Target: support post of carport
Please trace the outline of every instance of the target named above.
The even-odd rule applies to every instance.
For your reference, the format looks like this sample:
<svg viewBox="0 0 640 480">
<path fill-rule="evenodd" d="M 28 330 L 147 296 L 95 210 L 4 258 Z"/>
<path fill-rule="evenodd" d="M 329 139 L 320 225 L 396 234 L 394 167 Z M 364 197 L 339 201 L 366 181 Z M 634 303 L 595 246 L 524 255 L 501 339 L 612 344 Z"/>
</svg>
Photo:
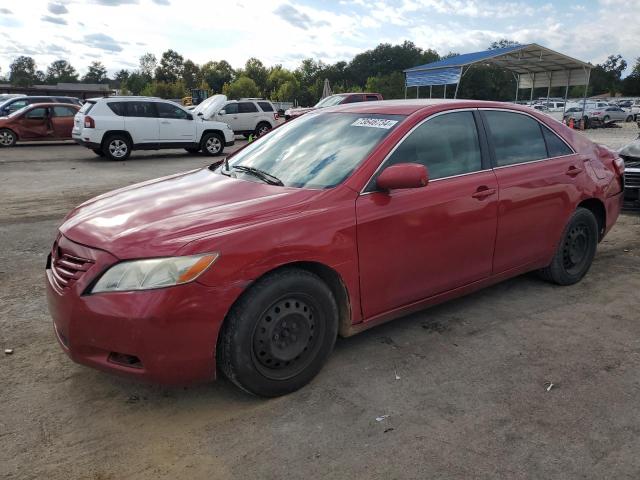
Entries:
<svg viewBox="0 0 640 480">
<path fill-rule="evenodd" d="M 446 92 L 447 84 L 444 84 L 444 91 L 443 98 L 446 99 Z"/>
<path fill-rule="evenodd" d="M 460 76 L 457 83 L 456 84 L 456 88 L 454 94 L 454 99 L 457 99 L 457 95 L 459 88 L 460 83 L 464 74 L 464 67 L 460 67 Z"/>
<path fill-rule="evenodd" d="M 405 82 L 404 97 L 406 100 L 407 98 L 407 89 L 406 80 Z"/>
<path fill-rule="evenodd" d="M 530 101 L 532 104 L 533 100 L 535 85 L 535 72 L 531 74 L 530 73 L 530 77 L 532 78 L 531 90 L 530 97 Z"/>
<path fill-rule="evenodd" d="M 581 117 L 584 118 L 585 111 L 586 107 L 586 101 L 588 89 L 588 87 L 590 79 L 590 70 L 585 67 L 583 67 L 586 77 L 585 88 L 583 98 L 583 105 Z"/>
<path fill-rule="evenodd" d="M 419 86 L 416 86 L 416 99 L 420 98 L 419 97 Z"/>
<path fill-rule="evenodd" d="M 432 96 L 432 85 L 429 85 L 429 97 L 431 100 Z"/>
<path fill-rule="evenodd" d="M 520 82 L 520 75 L 518 72 L 517 76 L 514 72 L 514 78 L 516 79 L 516 83 L 515 98 L 514 103 L 517 103 L 518 99 L 519 88 Z"/>
<path fill-rule="evenodd" d="M 548 86 L 546 103 L 547 109 L 549 105 L 550 92 L 552 81 L 553 72 L 551 71 L 550 73 L 549 71 L 547 75 L 548 79 Z"/>
<path fill-rule="evenodd" d="M 564 121 L 564 116 L 566 112 L 566 109 L 568 97 L 568 93 L 570 84 L 571 70 L 567 70 L 567 81 L 565 91 L 564 101 L 563 114 L 563 119 Z"/>
</svg>

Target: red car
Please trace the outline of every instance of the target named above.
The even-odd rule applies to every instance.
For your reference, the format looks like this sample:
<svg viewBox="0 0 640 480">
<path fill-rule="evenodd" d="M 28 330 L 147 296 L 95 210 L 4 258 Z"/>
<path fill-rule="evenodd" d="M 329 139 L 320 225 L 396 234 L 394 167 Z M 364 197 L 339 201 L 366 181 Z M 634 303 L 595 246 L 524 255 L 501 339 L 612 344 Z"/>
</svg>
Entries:
<svg viewBox="0 0 640 480">
<path fill-rule="evenodd" d="M 379 101 L 384 99 L 380 93 L 366 93 L 344 93 L 331 95 L 321 100 L 315 105 L 312 107 L 301 107 L 289 109 L 285 111 L 285 120 L 293 119 L 311 111 L 334 106 L 367 101 Z"/>
<path fill-rule="evenodd" d="M 489 102 L 416 100 L 361 103 L 317 111 L 277 128 L 216 165 L 126 187 L 89 200 L 72 211 L 61 226 L 46 267 L 48 301 L 59 343 L 73 360 L 92 367 L 162 383 L 183 383 L 214 379 L 217 367 L 241 388 L 258 395 L 273 396 L 291 392 L 309 382 L 328 358 L 338 334 L 346 337 L 386 321 L 533 270 L 560 286 L 578 282 L 590 267 L 597 245 L 616 221 L 621 208 L 623 163 L 616 153 L 599 146 L 548 117 L 515 105 Z"/>
<path fill-rule="evenodd" d="M 74 118 L 80 107 L 72 104 L 46 103 L 39 103 L 17 110 L 5 117 L 0 117 L 0 147 L 11 147 L 18 141 L 33 141 L 70 140 Z"/>
</svg>

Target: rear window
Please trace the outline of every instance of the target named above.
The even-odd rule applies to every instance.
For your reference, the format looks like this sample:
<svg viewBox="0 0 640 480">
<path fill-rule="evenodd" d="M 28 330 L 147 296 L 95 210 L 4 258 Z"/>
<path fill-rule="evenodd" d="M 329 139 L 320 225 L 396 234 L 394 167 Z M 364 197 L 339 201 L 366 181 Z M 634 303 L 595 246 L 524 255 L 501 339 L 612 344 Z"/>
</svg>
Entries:
<svg viewBox="0 0 640 480">
<path fill-rule="evenodd" d="M 95 102 L 89 101 L 88 101 L 81 107 L 82 108 L 78 111 L 83 114 L 88 114 L 91 109 L 95 106 Z"/>
<path fill-rule="evenodd" d="M 269 102 L 258 102 L 258 104 L 263 111 L 266 112 L 273 112 L 274 110 L 272 106 Z"/>
<path fill-rule="evenodd" d="M 258 112 L 258 110 L 256 106 L 253 102 L 239 102 L 238 105 L 238 113 L 251 113 Z"/>
<path fill-rule="evenodd" d="M 120 116 L 124 116 L 125 114 L 125 103 L 123 102 L 108 102 L 107 105 L 108 107 L 115 115 Z"/>
<path fill-rule="evenodd" d="M 495 152 L 495 158 L 497 166 L 504 166 L 533 161 L 547 158 L 547 151 L 546 146 L 539 123 L 531 117 L 518 113 L 499 111 L 484 111 L 483 115 L 489 128 L 489 133 Z"/>
<path fill-rule="evenodd" d="M 376 95 L 366 95 L 366 101 L 375 101 L 379 100 L 379 97 Z"/>
<path fill-rule="evenodd" d="M 542 129 L 548 152 L 548 157 L 555 157 L 574 154 L 574 152 L 568 147 L 566 143 L 547 127 L 543 125 Z"/>
</svg>

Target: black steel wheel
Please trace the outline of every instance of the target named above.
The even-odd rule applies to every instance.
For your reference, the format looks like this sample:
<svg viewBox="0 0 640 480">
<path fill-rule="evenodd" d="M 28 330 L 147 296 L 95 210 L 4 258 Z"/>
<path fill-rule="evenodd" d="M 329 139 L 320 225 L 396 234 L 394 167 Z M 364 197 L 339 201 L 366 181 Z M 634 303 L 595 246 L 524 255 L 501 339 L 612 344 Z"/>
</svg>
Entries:
<svg viewBox="0 0 640 480">
<path fill-rule="evenodd" d="M 588 209 L 580 207 L 574 212 L 564 232 L 556 252 L 549 266 L 539 271 L 540 275 L 546 280 L 561 285 L 571 285 L 581 280 L 588 271 L 595 255 L 599 236 L 598 223 L 593 213 Z"/>
<path fill-rule="evenodd" d="M 337 336 L 338 326 L 338 309 L 331 290 L 319 277 L 309 271 L 291 268 L 273 272 L 258 280 L 234 305 L 225 320 L 219 336 L 216 355 L 219 368 L 232 382 L 249 393 L 270 397 L 282 395 L 295 391 L 309 382 L 319 371 L 331 353 Z"/>
</svg>

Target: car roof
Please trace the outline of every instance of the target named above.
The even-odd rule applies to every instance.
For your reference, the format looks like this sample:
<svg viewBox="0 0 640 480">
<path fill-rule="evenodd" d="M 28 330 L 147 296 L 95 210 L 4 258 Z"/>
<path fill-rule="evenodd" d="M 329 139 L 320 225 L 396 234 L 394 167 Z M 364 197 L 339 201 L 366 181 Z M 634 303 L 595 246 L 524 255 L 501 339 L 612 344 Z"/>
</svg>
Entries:
<svg viewBox="0 0 640 480">
<path fill-rule="evenodd" d="M 80 107 L 79 105 L 66 103 L 58 102 L 37 102 L 39 103 L 34 103 L 27 106 L 24 108 L 42 107 L 61 106 L 66 107 L 70 107 L 79 109 Z"/>
<path fill-rule="evenodd" d="M 466 108 L 506 108 L 518 111 L 527 112 L 531 112 L 532 108 L 511 103 L 494 101 L 439 99 L 410 99 L 406 100 L 384 100 L 372 102 L 365 102 L 353 103 L 331 107 L 322 110 L 329 112 L 342 112 L 370 114 L 391 114 L 410 115 L 419 111 L 446 105 L 451 109 Z"/>
</svg>

